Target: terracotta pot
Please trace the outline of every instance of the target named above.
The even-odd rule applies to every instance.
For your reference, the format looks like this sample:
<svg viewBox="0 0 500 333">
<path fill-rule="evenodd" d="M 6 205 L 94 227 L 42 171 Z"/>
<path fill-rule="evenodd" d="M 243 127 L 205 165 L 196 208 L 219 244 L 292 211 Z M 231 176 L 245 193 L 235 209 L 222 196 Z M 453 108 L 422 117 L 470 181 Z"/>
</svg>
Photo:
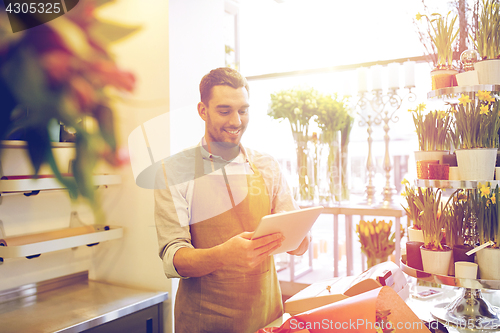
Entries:
<svg viewBox="0 0 500 333">
<path fill-rule="evenodd" d="M 449 150 L 439 150 L 435 151 L 414 151 L 415 159 L 415 161 L 428 160 L 438 160 L 439 164 L 443 164 L 444 162 L 444 156 L 449 154 Z"/>
<path fill-rule="evenodd" d="M 440 70 L 435 70 L 431 71 L 432 89 L 433 90 L 439 89 L 456 86 L 457 85 L 456 81 L 456 77 L 455 77 L 458 72 L 457 70 L 451 69 L 444 69 Z"/>
<path fill-rule="evenodd" d="M 422 245 L 420 249 L 422 258 L 423 270 L 428 273 L 443 275 L 447 276 L 452 256 L 452 249 L 445 245 L 445 251 L 429 250 Z"/>
</svg>

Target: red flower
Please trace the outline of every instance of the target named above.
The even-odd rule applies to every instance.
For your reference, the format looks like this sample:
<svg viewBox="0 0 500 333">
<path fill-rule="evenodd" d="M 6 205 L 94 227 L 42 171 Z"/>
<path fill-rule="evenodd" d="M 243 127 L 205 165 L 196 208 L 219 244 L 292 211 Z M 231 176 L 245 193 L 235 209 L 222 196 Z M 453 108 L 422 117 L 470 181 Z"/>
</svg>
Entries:
<svg viewBox="0 0 500 333">
<path fill-rule="evenodd" d="M 85 111 L 95 104 L 96 98 L 95 94 L 94 89 L 88 81 L 83 78 L 79 76 L 75 76 L 69 81 L 73 94 L 77 101 L 81 111 Z"/>
<path fill-rule="evenodd" d="M 71 72 L 71 56 L 68 52 L 61 50 L 54 50 L 46 53 L 42 55 L 40 61 L 42 66 L 48 74 L 51 84 L 56 83 L 60 83 L 65 80 L 70 76 Z"/>
<path fill-rule="evenodd" d="M 111 85 L 119 89 L 130 91 L 134 90 L 135 84 L 135 78 L 132 73 L 123 71 L 118 68 L 115 63 L 107 60 L 101 60 L 92 64 L 93 69 L 96 73 L 99 79 L 105 85 Z"/>
</svg>

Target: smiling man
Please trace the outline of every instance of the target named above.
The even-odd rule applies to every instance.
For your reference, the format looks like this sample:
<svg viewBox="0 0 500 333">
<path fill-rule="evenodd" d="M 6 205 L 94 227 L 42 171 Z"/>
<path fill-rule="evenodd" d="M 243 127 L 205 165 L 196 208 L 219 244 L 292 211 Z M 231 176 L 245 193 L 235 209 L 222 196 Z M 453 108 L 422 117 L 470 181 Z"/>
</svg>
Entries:
<svg viewBox="0 0 500 333">
<path fill-rule="evenodd" d="M 164 184 L 155 190 L 155 214 L 160 250 L 166 276 L 170 278 L 181 278 L 175 302 L 175 332 L 254 332 L 283 315 L 281 294 L 273 257 L 268 255 L 282 244 L 283 238 L 281 234 L 274 234 L 251 240 L 252 234 L 263 216 L 284 211 L 295 210 L 299 208 L 293 199 L 276 160 L 269 156 L 243 147 L 240 141 L 249 122 L 249 90 L 247 80 L 234 70 L 229 68 L 218 68 L 204 76 L 200 84 L 201 101 L 198 105 L 198 113 L 205 123 L 205 134 L 198 146 L 171 157 L 164 161 L 162 173 L 157 179 Z M 288 253 L 301 256 L 307 249 L 310 241 L 307 237 L 297 249 Z"/>
</svg>

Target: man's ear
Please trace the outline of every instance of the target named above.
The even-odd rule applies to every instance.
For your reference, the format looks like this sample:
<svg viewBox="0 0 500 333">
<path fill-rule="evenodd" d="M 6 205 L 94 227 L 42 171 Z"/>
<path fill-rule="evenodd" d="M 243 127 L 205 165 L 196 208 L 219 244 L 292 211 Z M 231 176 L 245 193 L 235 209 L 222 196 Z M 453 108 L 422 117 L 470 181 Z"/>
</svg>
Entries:
<svg viewBox="0 0 500 333">
<path fill-rule="evenodd" d="M 208 116 L 207 113 L 208 113 L 208 109 L 203 102 L 199 102 L 197 106 L 198 112 L 198 113 L 203 120 L 206 121 Z"/>
</svg>

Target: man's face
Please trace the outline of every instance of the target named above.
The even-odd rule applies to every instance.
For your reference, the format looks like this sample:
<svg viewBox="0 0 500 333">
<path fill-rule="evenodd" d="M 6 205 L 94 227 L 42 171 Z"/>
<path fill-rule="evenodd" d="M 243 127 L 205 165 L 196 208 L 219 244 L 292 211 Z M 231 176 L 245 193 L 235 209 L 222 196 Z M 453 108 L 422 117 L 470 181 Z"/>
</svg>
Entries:
<svg viewBox="0 0 500 333">
<path fill-rule="evenodd" d="M 220 85 L 212 87 L 211 96 L 207 106 L 202 101 L 198 105 L 198 111 L 200 115 L 205 122 L 205 135 L 207 141 L 217 143 L 228 143 L 232 145 L 238 145 L 245 130 L 248 124 L 249 118 L 249 112 L 248 93 L 244 86 L 236 89 L 229 86 Z"/>
</svg>

